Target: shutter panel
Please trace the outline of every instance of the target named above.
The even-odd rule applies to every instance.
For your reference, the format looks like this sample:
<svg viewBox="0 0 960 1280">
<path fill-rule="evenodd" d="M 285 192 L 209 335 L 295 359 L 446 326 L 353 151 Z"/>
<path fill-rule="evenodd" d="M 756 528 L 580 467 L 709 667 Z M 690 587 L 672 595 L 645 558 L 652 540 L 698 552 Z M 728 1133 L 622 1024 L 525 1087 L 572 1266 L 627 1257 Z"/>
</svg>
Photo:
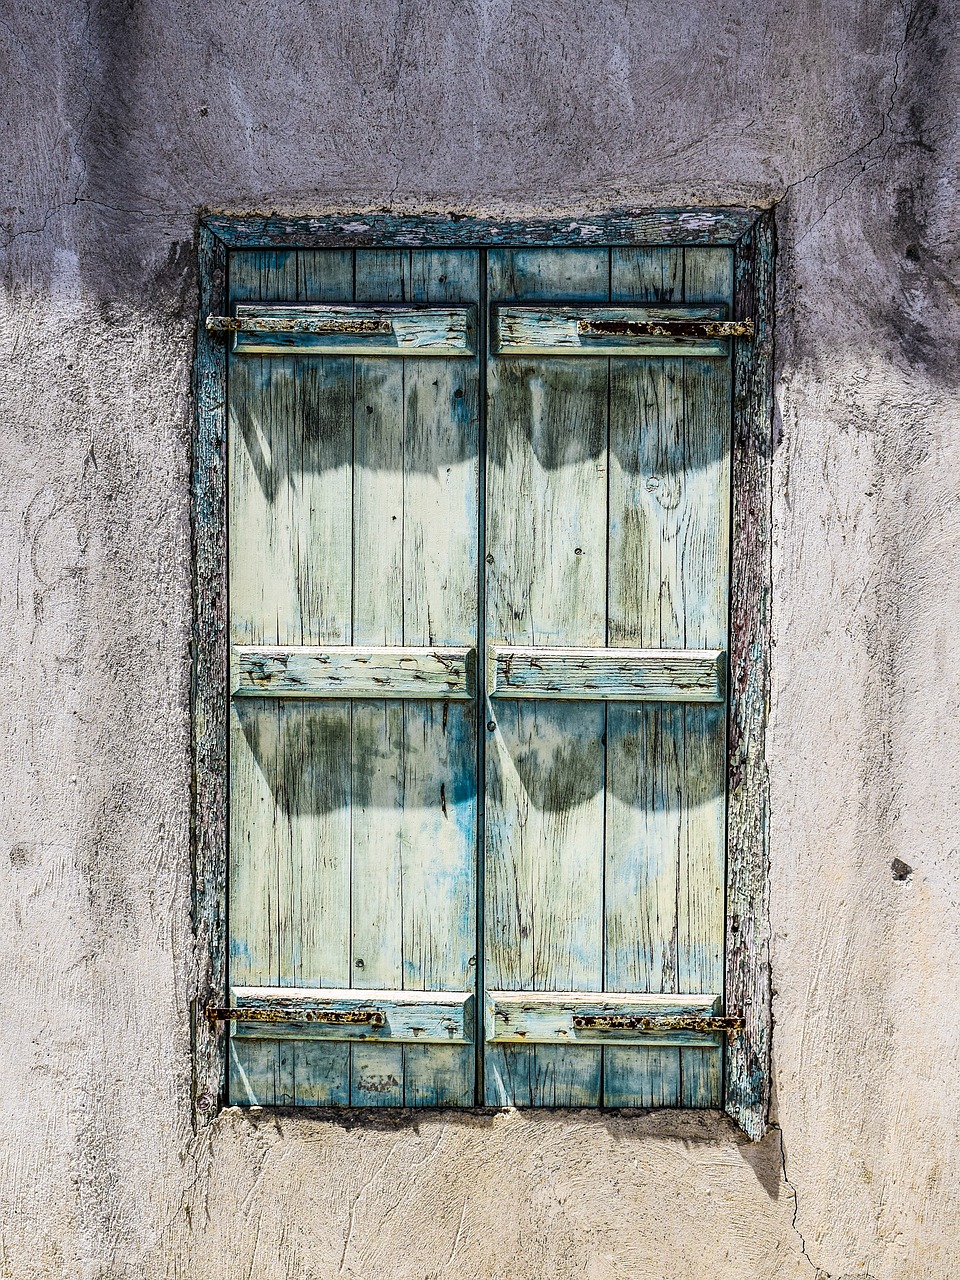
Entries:
<svg viewBox="0 0 960 1280">
<path fill-rule="evenodd" d="M 700 682 L 689 701 L 674 676 L 670 699 L 650 684 L 658 650 L 680 651 L 687 680 L 726 650 L 731 369 L 726 346 L 693 345 L 681 356 L 654 345 L 632 357 L 615 341 L 604 359 L 590 336 L 578 352 L 570 315 L 601 316 L 600 304 L 700 304 L 699 314 L 728 315 L 732 299 L 732 254 L 726 249 L 491 251 L 487 288 L 499 311 L 501 340 L 490 363 L 486 527 L 486 636 L 489 646 L 485 879 L 486 1101 L 502 1105 L 719 1106 L 721 1048 L 715 1037 L 681 1031 L 654 1036 L 628 1027 L 632 1015 L 682 1008 L 701 1013 L 718 1008 L 722 982 L 725 785 L 723 688 Z M 597 702 L 605 681 L 616 700 Z M 644 653 L 596 654 L 605 648 Z"/>
<path fill-rule="evenodd" d="M 234 697 L 231 702 L 230 979 L 234 1007 L 263 1000 L 309 1013 L 310 1022 L 239 1021 L 232 1024 L 229 1090 L 233 1102 L 330 1105 L 469 1105 L 474 1101 L 473 995 L 475 987 L 476 717 L 470 686 L 477 627 L 478 427 L 479 368 L 475 340 L 463 342 L 462 307 L 445 307 L 447 348 L 439 356 L 404 336 L 393 353 L 390 335 L 413 333 L 410 316 L 383 324 L 371 310 L 477 303 L 479 254 L 467 251 L 343 251 L 234 252 L 230 262 L 230 302 L 249 316 L 262 304 L 311 307 L 315 330 L 302 338 L 236 335 L 228 369 L 230 605 Z M 348 340 L 322 325 L 351 313 L 324 311 L 320 304 L 349 308 L 364 321 Z"/>
</svg>

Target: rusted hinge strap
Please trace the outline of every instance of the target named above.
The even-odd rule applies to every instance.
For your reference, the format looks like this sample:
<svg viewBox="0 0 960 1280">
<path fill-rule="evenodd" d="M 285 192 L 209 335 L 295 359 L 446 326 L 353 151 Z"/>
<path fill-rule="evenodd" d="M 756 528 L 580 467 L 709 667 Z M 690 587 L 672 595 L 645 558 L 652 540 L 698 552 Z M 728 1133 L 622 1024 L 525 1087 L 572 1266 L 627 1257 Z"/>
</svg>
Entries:
<svg viewBox="0 0 960 1280">
<path fill-rule="evenodd" d="M 611 319 L 580 319 L 577 324 L 577 331 L 579 335 L 681 338 L 716 338 L 749 337 L 754 336 L 754 323 L 752 319 L 731 321 L 709 320 L 673 320 L 635 321 Z"/>
<path fill-rule="evenodd" d="M 209 1006 L 206 1011 L 208 1019 L 215 1022 L 226 1021 L 334 1025 L 365 1025 L 373 1027 L 383 1027 L 386 1022 L 384 1011 L 374 1008 L 358 1008 L 345 1010 L 323 1009 L 306 1009 L 271 1005 L 265 1006 L 223 1007 Z"/>
<path fill-rule="evenodd" d="M 388 319 L 339 317 L 303 317 L 297 318 L 274 316 L 236 317 L 209 315 L 206 320 L 207 332 L 224 334 L 237 333 L 255 334 L 278 333 L 334 335 L 339 334 L 388 334 L 392 332 L 392 322 Z"/>
<path fill-rule="evenodd" d="M 734 1034 L 744 1028 L 744 1019 L 740 1017 L 689 1015 L 654 1015 L 576 1014 L 572 1017 L 574 1030 L 627 1030 L 656 1033 L 671 1031 L 687 1031 Z"/>
</svg>

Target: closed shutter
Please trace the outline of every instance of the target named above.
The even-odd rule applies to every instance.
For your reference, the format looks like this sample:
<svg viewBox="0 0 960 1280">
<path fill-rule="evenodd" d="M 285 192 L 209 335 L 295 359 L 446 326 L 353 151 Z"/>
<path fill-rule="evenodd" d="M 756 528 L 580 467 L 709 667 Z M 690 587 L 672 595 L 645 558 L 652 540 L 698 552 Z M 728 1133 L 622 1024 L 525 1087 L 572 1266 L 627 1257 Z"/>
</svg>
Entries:
<svg viewBox="0 0 960 1280">
<path fill-rule="evenodd" d="M 474 315 L 462 349 L 438 355 L 430 321 L 443 322 L 446 300 L 477 305 L 479 256 L 476 252 L 236 252 L 230 261 L 230 304 L 347 304 L 326 334 L 238 336 L 229 361 L 229 588 L 234 690 L 230 738 L 229 971 L 233 1006 L 266 1001 L 312 1015 L 313 1022 L 234 1022 L 231 1037 L 230 1097 L 237 1102 L 332 1105 L 468 1105 L 474 1102 L 473 994 L 476 986 L 476 711 L 463 652 L 477 645 L 478 373 Z M 364 302 L 397 307 L 381 333 Z"/>
<path fill-rule="evenodd" d="M 733 296 L 729 249 L 585 249 L 233 251 L 228 294 L 236 325 L 228 364 L 228 543 L 231 644 L 229 971 L 231 1008 L 251 1011 L 230 1024 L 230 1100 L 289 1105 L 720 1105 L 720 1039 L 700 1030 L 644 1027 L 644 1019 L 721 1012 L 731 363 L 728 340 L 642 333 L 642 318 L 727 317 Z"/>
<path fill-rule="evenodd" d="M 489 1104 L 568 1106 L 719 1106 L 720 1042 L 681 1030 L 659 1035 L 615 1023 L 641 1014 L 714 1012 L 722 989 L 725 796 L 722 661 L 727 625 L 731 370 L 724 344 L 708 344 L 622 347 L 631 353 L 602 357 L 616 337 L 570 346 L 577 319 L 614 315 L 610 304 L 711 303 L 726 311 L 732 301 L 732 254 L 725 249 L 491 250 L 488 288 L 497 330 L 490 364 L 486 564 L 486 636 L 494 649 L 489 678 L 485 881 L 486 1099 Z M 661 700 L 624 700 L 644 693 L 644 680 L 658 681 Z M 653 1000 L 618 999 L 620 993 L 652 995 Z"/>
</svg>

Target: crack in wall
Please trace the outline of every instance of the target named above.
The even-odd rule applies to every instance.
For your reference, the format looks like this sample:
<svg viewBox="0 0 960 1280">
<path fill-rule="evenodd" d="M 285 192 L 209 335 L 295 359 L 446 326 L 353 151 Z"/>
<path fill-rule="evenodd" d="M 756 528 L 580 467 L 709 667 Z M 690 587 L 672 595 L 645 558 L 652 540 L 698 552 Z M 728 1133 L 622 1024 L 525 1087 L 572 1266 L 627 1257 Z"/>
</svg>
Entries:
<svg viewBox="0 0 960 1280">
<path fill-rule="evenodd" d="M 905 14 L 902 37 L 894 55 L 892 81 L 886 108 L 882 111 L 879 126 L 873 134 L 837 160 L 830 161 L 808 174 L 787 184 L 784 190 L 783 199 L 819 177 L 845 166 L 879 142 L 889 132 L 893 132 L 892 120 L 897 98 L 901 87 L 902 59 L 911 38 L 911 29 L 918 15 L 923 0 L 917 0 L 908 11 L 904 6 L 901 11 Z M 859 180 L 887 159 L 894 144 L 890 142 L 880 155 L 868 163 L 863 164 L 834 198 L 826 204 L 819 215 L 795 242 L 794 249 L 805 241 Z"/>
</svg>

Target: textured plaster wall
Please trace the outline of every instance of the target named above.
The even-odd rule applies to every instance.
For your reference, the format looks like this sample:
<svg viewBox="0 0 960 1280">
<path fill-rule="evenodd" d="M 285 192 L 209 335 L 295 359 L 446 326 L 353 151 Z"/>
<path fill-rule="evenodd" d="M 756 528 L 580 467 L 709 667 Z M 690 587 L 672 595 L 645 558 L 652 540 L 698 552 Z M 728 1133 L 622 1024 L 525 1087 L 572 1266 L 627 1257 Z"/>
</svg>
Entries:
<svg viewBox="0 0 960 1280">
<path fill-rule="evenodd" d="M 0 293 L 0 609 L 4 695 L 0 720 L 0 1276 L 420 1280 L 430 1277 L 733 1280 L 953 1277 L 960 1243 L 960 1001 L 960 573 L 960 437 L 956 393 L 957 289 L 950 276 L 958 177 L 949 167 L 957 103 L 949 4 L 884 0 L 326 0 L 216 0 L 179 6 L 166 0 L 35 1 L 0 11 L 2 154 Z M 522 213 L 678 202 L 777 204 L 780 253 L 775 480 L 775 636 L 771 737 L 776 1116 L 779 1127 L 754 1148 L 715 1114 L 426 1116 L 365 1126 L 227 1112 L 196 1137 L 190 1126 L 188 1012 L 192 977 L 188 832 L 189 382 L 196 287 L 193 238 L 199 208 L 303 211 L 376 207 Z"/>
</svg>

